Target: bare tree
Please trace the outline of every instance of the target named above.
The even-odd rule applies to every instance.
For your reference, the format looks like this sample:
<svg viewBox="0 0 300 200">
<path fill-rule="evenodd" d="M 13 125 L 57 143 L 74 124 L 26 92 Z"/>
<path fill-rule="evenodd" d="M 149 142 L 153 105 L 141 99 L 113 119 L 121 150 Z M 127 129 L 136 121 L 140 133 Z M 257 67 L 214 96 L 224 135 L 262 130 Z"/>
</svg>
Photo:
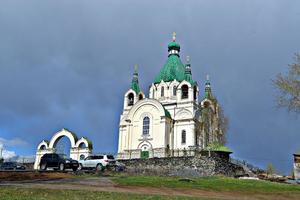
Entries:
<svg viewBox="0 0 300 200">
<path fill-rule="evenodd" d="M 275 173 L 275 169 L 272 163 L 269 163 L 267 166 L 266 173 L 267 171 L 267 175 L 268 177 L 273 175 Z"/>
<path fill-rule="evenodd" d="M 277 96 L 277 103 L 279 107 L 284 107 L 293 112 L 300 113 L 300 54 L 298 53 L 294 56 L 295 63 L 288 65 L 288 71 L 287 75 L 278 74 L 275 80 L 272 80 L 273 83 L 277 89 L 278 89 L 279 93 Z"/>
<path fill-rule="evenodd" d="M 226 144 L 227 138 L 227 131 L 229 127 L 229 121 L 228 117 L 225 116 L 224 111 L 220 105 L 218 110 L 219 114 L 218 112 L 219 119 L 218 123 L 219 129 L 220 129 L 222 134 L 223 134 L 221 143 L 224 145 Z"/>
</svg>

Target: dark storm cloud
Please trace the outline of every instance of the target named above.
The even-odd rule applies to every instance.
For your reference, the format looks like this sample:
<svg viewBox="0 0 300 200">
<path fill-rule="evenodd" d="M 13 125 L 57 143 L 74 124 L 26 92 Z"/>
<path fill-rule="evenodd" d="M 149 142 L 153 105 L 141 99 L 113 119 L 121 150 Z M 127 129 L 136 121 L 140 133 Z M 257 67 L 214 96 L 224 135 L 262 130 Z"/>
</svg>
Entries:
<svg viewBox="0 0 300 200">
<path fill-rule="evenodd" d="M 119 116 L 122 110 L 124 93 L 129 87 L 134 63 L 139 65 L 140 82 L 145 92 L 166 60 L 168 43 L 171 39 L 171 32 L 176 31 L 182 48 L 181 56 L 184 61 L 186 54 L 191 56 L 193 77 L 198 81 L 202 94 L 205 75 L 210 73 L 214 92 L 230 119 L 228 144 L 234 151 L 236 157 L 243 158 L 261 166 L 271 162 L 282 171 L 289 172 L 291 167 L 291 153 L 300 148 L 298 118 L 275 108 L 274 97 L 275 93 L 270 81 L 277 73 L 285 70 L 285 66 L 292 62 L 292 55 L 299 50 L 300 18 L 299 3 L 295 1 L 186 1 L 159 1 L 155 2 L 127 1 L 0 1 L 0 137 L 6 139 L 21 138 L 31 145 L 20 147 L 15 151 L 20 154 L 33 154 L 38 142 L 43 139 L 49 139 L 54 132 L 66 126 L 80 135 L 85 135 L 93 140 L 96 151 L 116 151 L 117 145 Z"/>
</svg>

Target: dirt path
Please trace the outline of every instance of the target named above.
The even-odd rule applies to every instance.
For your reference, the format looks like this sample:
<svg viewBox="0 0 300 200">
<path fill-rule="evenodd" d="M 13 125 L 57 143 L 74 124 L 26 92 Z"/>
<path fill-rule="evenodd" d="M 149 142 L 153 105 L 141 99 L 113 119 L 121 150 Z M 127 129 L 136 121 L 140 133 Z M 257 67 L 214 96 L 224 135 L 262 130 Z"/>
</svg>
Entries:
<svg viewBox="0 0 300 200">
<path fill-rule="evenodd" d="M 55 189 L 66 189 L 79 190 L 98 191 L 113 192 L 136 193 L 147 194 L 170 195 L 182 196 L 199 197 L 206 197 L 221 199 L 233 199 L 238 200 L 242 199 L 247 200 L 263 200 L 270 199 L 274 200 L 299 199 L 299 195 L 287 194 L 278 195 L 272 194 L 267 194 L 251 193 L 251 194 L 236 192 L 225 192 L 213 191 L 194 189 L 180 189 L 176 188 L 156 187 L 158 188 L 152 187 L 130 186 L 122 186 L 115 183 L 107 177 L 95 178 L 73 179 L 68 179 L 45 181 L 38 181 L 16 182 L 6 182 L 0 183 L 0 186 L 13 186 L 25 188 L 32 188 Z"/>
</svg>

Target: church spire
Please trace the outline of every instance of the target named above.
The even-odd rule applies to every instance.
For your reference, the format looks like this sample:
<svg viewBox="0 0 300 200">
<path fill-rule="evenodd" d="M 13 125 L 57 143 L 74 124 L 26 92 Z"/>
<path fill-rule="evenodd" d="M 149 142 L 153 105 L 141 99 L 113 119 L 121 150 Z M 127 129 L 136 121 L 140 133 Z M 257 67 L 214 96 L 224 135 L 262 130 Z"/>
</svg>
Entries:
<svg viewBox="0 0 300 200">
<path fill-rule="evenodd" d="M 191 83 L 193 83 L 191 69 L 190 58 L 188 55 L 186 58 L 186 62 L 187 62 L 185 66 L 185 80 Z"/>
<path fill-rule="evenodd" d="M 210 81 L 209 76 L 209 75 L 206 76 L 205 91 L 205 98 L 212 99 L 213 98 L 212 94 Z"/>
<path fill-rule="evenodd" d="M 137 94 L 140 93 L 141 90 L 140 89 L 138 81 L 138 73 L 137 69 L 138 71 L 138 67 L 136 64 L 134 67 L 134 71 L 132 80 L 131 85 L 131 89 L 135 91 Z"/>
</svg>

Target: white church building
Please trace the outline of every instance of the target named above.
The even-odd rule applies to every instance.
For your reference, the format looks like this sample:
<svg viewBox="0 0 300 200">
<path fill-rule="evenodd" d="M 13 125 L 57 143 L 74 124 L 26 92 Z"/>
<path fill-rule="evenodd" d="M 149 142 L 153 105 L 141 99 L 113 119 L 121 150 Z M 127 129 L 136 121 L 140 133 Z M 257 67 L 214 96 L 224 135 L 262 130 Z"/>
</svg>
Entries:
<svg viewBox="0 0 300 200">
<path fill-rule="evenodd" d="M 203 93 L 204 97 L 199 100 L 199 93 L 202 93 L 198 86 L 197 82 L 192 79 L 191 66 L 189 59 L 187 57 L 187 63 L 183 64 L 180 58 L 180 46 L 176 41 L 175 33 L 173 39 L 168 46 L 168 56 L 165 64 L 155 78 L 149 90 L 149 97 L 146 97 L 139 85 L 137 68 L 134 72 L 131 87 L 124 95 L 124 108 L 120 117 L 119 132 L 118 159 L 150 158 L 155 157 L 182 156 L 195 150 L 204 149 L 210 144 L 224 144 L 224 134 L 219 120 L 220 107 L 216 99 L 212 94 L 210 83 L 207 77 Z"/>
</svg>

